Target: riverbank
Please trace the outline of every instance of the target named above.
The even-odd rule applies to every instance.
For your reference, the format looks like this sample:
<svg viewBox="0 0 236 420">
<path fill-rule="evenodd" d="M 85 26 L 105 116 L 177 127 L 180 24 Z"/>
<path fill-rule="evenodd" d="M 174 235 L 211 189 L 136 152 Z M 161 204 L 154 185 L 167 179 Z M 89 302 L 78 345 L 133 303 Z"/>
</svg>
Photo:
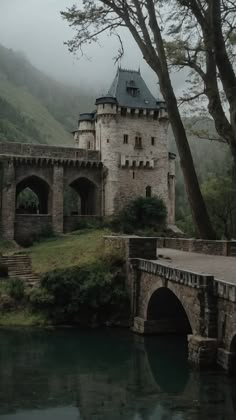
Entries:
<svg viewBox="0 0 236 420">
<path fill-rule="evenodd" d="M 105 325 L 128 325 L 129 315 L 129 301 L 125 283 L 125 275 L 124 262 L 120 255 L 104 248 L 103 237 L 111 232 L 106 229 L 86 229 L 69 234 L 50 238 L 23 250 L 29 254 L 32 260 L 33 271 L 39 275 L 40 280 L 39 287 L 33 288 L 26 287 L 19 279 L 2 279 L 0 286 L 0 326 L 35 326 L 69 324 L 96 326 Z M 17 248 L 17 252 L 22 252 L 21 248 Z M 8 245 L 7 252 L 12 251 Z"/>
</svg>

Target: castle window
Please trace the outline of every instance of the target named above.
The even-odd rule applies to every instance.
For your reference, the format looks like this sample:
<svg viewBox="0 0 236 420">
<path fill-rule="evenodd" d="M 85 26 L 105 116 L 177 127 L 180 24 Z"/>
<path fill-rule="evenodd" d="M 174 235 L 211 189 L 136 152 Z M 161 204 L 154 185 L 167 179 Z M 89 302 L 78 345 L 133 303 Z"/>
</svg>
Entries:
<svg viewBox="0 0 236 420">
<path fill-rule="evenodd" d="M 103 104 L 103 110 L 105 108 L 105 104 Z"/>
<path fill-rule="evenodd" d="M 152 195 L 152 190 L 151 186 L 147 186 L 146 189 L 146 198 L 150 198 Z"/>
<path fill-rule="evenodd" d="M 127 110 L 127 108 L 121 108 L 121 114 L 122 116 L 126 116 Z"/>
<path fill-rule="evenodd" d="M 135 140 L 135 148 L 140 149 L 142 148 L 142 138 L 141 137 L 137 137 L 136 135 Z"/>
<path fill-rule="evenodd" d="M 89 140 L 87 144 L 87 149 L 89 150 L 91 148 L 91 144 Z"/>
<path fill-rule="evenodd" d="M 124 134 L 123 141 L 124 144 L 128 144 L 128 135 L 126 134 Z"/>
<path fill-rule="evenodd" d="M 134 170 L 132 174 L 133 178 L 134 180 L 135 178 L 135 174 Z"/>
<path fill-rule="evenodd" d="M 129 160 L 126 160 L 125 163 L 126 166 L 129 166 Z"/>
<path fill-rule="evenodd" d="M 131 111 L 131 116 L 134 116 L 135 114 L 135 109 L 132 108 Z"/>
<path fill-rule="evenodd" d="M 151 137 L 151 145 L 154 146 L 155 144 L 155 137 Z"/>
<path fill-rule="evenodd" d="M 109 139 L 107 139 L 107 143 L 109 143 Z"/>
<path fill-rule="evenodd" d="M 156 120 L 158 119 L 158 111 L 154 111 L 153 119 Z"/>
</svg>

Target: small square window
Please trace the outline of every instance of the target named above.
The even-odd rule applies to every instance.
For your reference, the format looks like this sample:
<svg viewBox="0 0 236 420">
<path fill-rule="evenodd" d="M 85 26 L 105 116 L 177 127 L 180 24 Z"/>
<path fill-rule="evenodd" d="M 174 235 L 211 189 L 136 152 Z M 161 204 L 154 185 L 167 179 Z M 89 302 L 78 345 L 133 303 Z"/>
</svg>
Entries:
<svg viewBox="0 0 236 420">
<path fill-rule="evenodd" d="M 151 137 L 151 145 L 154 146 L 155 144 L 155 137 Z"/>
<path fill-rule="evenodd" d="M 124 144 L 128 144 L 128 135 L 126 134 L 124 134 L 123 142 Z"/>
<path fill-rule="evenodd" d="M 107 143 L 109 143 L 109 139 L 107 139 Z"/>
</svg>

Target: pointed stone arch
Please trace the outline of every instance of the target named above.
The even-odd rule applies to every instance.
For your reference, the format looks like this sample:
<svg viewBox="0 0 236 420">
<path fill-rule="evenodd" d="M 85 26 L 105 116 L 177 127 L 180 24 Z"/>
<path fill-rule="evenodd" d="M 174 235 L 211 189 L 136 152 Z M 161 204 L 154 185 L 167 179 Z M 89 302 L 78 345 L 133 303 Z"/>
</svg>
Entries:
<svg viewBox="0 0 236 420">
<path fill-rule="evenodd" d="M 84 176 L 82 176 L 73 180 L 69 185 L 72 188 L 76 191 L 80 198 L 80 208 L 78 211 L 80 215 L 87 216 L 92 216 L 100 214 L 99 195 L 98 187 L 95 182 Z"/>
<path fill-rule="evenodd" d="M 49 185 L 42 177 L 35 175 L 30 175 L 20 180 L 16 185 L 16 211 L 17 209 L 17 199 L 20 193 L 24 190 L 28 188 L 29 189 L 34 193 L 35 193 L 38 198 L 38 211 L 36 211 L 40 214 L 49 214 L 51 210 L 51 189 Z"/>
</svg>

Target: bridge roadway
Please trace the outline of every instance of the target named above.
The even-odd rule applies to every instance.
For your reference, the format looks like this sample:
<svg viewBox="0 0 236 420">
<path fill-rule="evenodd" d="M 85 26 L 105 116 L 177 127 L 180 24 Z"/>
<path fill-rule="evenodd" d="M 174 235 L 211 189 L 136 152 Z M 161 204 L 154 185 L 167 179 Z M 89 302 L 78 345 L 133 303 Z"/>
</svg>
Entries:
<svg viewBox="0 0 236 420">
<path fill-rule="evenodd" d="M 157 250 L 158 254 L 158 262 L 163 265 L 170 267 L 189 271 L 194 272 L 200 274 L 210 274 L 214 276 L 215 280 L 223 281 L 228 283 L 232 283 L 236 284 L 236 257 L 228 257 L 202 254 L 182 251 L 174 249 L 166 248 L 160 248 Z"/>
</svg>

